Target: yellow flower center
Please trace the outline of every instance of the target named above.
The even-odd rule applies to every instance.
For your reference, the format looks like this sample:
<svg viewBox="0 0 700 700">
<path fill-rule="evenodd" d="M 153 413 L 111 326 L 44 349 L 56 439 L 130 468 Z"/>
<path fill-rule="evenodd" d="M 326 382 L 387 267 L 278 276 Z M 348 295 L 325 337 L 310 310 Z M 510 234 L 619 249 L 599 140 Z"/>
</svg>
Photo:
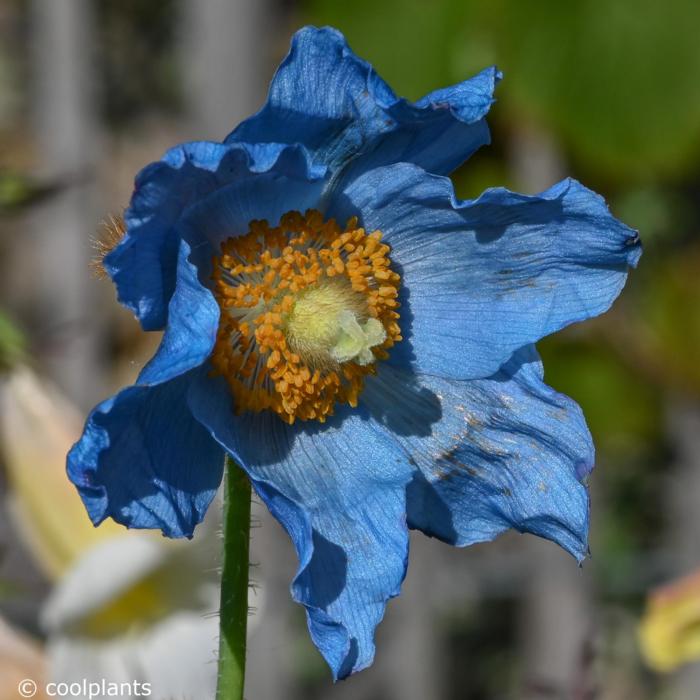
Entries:
<svg viewBox="0 0 700 700">
<path fill-rule="evenodd" d="M 389 247 L 381 242 L 381 231 L 368 234 L 352 218 L 342 230 L 334 220 L 324 221 L 319 211 L 309 210 L 304 215 L 294 211 L 284 214 L 278 227 L 271 228 L 266 221 L 251 221 L 248 234 L 226 240 L 221 247 L 221 255 L 214 258 L 214 292 L 222 313 L 212 360 L 215 372 L 225 377 L 233 393 L 237 412 L 272 410 L 290 424 L 297 419 L 325 421 L 339 401 L 356 407 L 366 374 L 374 373 L 376 360 L 387 358 L 387 350 L 401 339 L 397 299 L 400 276 L 390 268 Z"/>
</svg>

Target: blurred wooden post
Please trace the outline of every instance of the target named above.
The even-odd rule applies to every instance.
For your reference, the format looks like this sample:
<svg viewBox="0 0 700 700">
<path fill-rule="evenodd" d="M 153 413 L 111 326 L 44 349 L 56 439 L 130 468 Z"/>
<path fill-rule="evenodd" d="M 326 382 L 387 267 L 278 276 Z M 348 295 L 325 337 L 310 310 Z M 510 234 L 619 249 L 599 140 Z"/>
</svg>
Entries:
<svg viewBox="0 0 700 700">
<path fill-rule="evenodd" d="M 523 661 L 523 688 L 519 697 L 529 700 L 551 697 L 584 697 L 580 687 L 588 680 L 583 678 L 586 650 L 592 631 L 591 608 L 585 576 L 573 559 L 554 544 L 528 537 L 522 541 L 528 552 L 528 572 L 523 595 L 520 623 L 521 656 Z M 543 133 L 526 129 L 515 133 L 512 140 L 511 167 L 519 188 L 529 193 L 542 191 L 562 178 L 564 169 L 561 156 L 555 144 Z"/>
<path fill-rule="evenodd" d="M 529 700 L 565 697 L 574 700 L 592 697 L 593 680 L 589 676 L 590 663 L 588 658 L 594 630 L 586 579 L 573 558 L 553 543 L 528 537 L 526 545 L 528 552 L 528 571 L 521 605 L 519 634 L 523 672 L 521 698 Z"/>
<path fill-rule="evenodd" d="M 182 65 L 185 69 L 186 93 L 194 131 L 192 138 L 221 140 L 241 121 L 261 106 L 274 65 L 270 55 L 276 28 L 272 0 L 187 0 L 184 6 Z"/>
<path fill-rule="evenodd" d="M 447 696 L 449 681 L 445 681 L 444 674 L 445 643 L 440 634 L 437 611 L 439 601 L 436 592 L 437 571 L 450 566 L 455 558 L 443 558 L 442 544 L 414 531 L 411 535 L 411 552 L 410 567 L 398 602 L 390 601 L 388 605 L 397 608 L 387 612 L 386 627 L 380 630 L 377 651 L 379 658 L 386 657 L 382 663 L 384 688 L 380 696 L 389 700 L 441 700 Z"/>
<path fill-rule="evenodd" d="M 257 623 L 249 636 L 246 687 L 246 697 L 263 700 L 292 699 L 296 697 L 294 690 L 295 670 L 296 634 L 305 627 L 301 624 L 295 629 L 294 620 L 301 622 L 303 613 L 291 599 L 290 584 L 297 567 L 293 548 L 288 536 L 272 517 L 265 506 L 259 503 L 253 503 L 254 526 L 251 532 L 251 583 L 260 589 L 262 604 L 259 608 L 256 603 L 258 599 L 254 594 L 248 599 L 253 613 L 258 618 Z"/>
<path fill-rule="evenodd" d="M 667 536 L 668 550 L 673 553 L 671 563 L 679 577 L 700 567 L 700 509 L 697 504 L 700 491 L 700 408 L 695 401 L 678 397 L 670 400 L 667 409 L 667 429 L 670 440 L 676 452 L 676 460 L 668 481 L 668 491 L 665 512 L 672 515 Z M 700 696 L 700 667 L 697 663 L 684 666 L 671 677 L 669 697 L 675 700 L 697 700 Z"/>
<path fill-rule="evenodd" d="M 33 283 L 31 309 L 37 314 L 32 321 L 37 331 L 34 340 L 38 357 L 45 369 L 69 396 L 86 408 L 101 395 L 98 366 L 98 309 L 95 302 L 97 281 L 91 279 L 89 266 L 94 238 L 100 218 L 96 204 L 95 170 L 98 159 L 98 129 L 94 95 L 94 62 L 92 54 L 93 4 L 87 0 L 31 0 L 32 95 L 31 108 L 37 155 L 37 165 L 42 175 L 62 183 L 61 191 L 30 214 L 30 222 L 33 247 L 27 269 Z"/>
</svg>

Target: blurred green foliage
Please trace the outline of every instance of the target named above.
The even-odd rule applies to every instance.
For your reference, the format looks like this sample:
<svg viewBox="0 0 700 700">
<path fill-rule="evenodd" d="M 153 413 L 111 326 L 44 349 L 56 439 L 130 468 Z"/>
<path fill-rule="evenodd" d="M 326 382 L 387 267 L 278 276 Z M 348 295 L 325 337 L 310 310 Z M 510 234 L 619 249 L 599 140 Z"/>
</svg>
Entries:
<svg viewBox="0 0 700 700">
<path fill-rule="evenodd" d="M 593 337 L 570 332 L 543 341 L 539 347 L 544 363 L 547 381 L 563 392 L 576 397 L 588 419 L 588 423 L 598 448 L 618 457 L 630 453 L 635 454 L 659 439 L 662 435 L 661 404 L 658 390 L 650 383 L 641 381 L 637 371 L 621 360 L 617 352 L 606 343 L 606 339 L 599 334 Z"/>
<path fill-rule="evenodd" d="M 700 52 L 697 47 L 700 6 L 695 0 L 668 0 L 662 3 L 597 0 L 565 4 L 554 0 L 493 0 L 489 2 L 462 0 L 357 0 L 351 4 L 338 0 L 307 0 L 308 15 L 315 24 L 331 24 L 343 30 L 354 49 L 372 62 L 396 90 L 412 99 L 447 82 L 457 82 L 490 64 L 498 64 L 507 78 L 496 93 L 503 106 L 495 115 L 496 119 L 532 120 L 556 132 L 582 168 L 598 177 L 642 180 L 680 173 L 696 163 L 700 148 Z"/>
<path fill-rule="evenodd" d="M 59 193 L 67 187 L 84 179 L 78 174 L 51 180 L 40 180 L 27 173 L 16 171 L 0 170 L 0 216 L 15 214 L 26 208 L 39 203 Z"/>
<path fill-rule="evenodd" d="M 34 188 L 28 178 L 17 173 L 12 173 L 4 172 L 0 174 L 0 211 L 4 212 L 19 208 L 33 200 L 33 196 Z"/>
<path fill-rule="evenodd" d="M 6 370 L 17 364 L 26 357 L 26 353 L 25 340 L 23 335 L 9 317 L 0 310 L 0 371 Z"/>
<path fill-rule="evenodd" d="M 700 296 L 700 244 L 696 243 L 685 246 L 654 262 L 653 274 L 647 275 L 646 283 L 640 291 L 640 305 L 636 314 L 637 331 L 636 336 L 646 354 L 648 363 L 658 379 L 672 386 L 675 390 L 700 395 Z"/>
</svg>

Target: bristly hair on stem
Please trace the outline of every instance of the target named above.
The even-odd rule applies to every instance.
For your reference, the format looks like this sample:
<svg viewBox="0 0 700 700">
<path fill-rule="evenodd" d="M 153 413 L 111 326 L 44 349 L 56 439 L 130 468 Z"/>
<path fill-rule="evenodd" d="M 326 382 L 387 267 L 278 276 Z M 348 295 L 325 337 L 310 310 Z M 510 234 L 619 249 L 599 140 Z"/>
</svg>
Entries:
<svg viewBox="0 0 700 700">
<path fill-rule="evenodd" d="M 90 262 L 90 266 L 93 276 L 99 279 L 103 279 L 107 277 L 107 273 L 104 267 L 104 258 L 120 243 L 126 232 L 126 228 L 123 216 L 119 215 L 109 215 L 107 219 L 103 220 L 100 227 L 100 235 L 92 240 L 95 252 L 94 256 Z"/>
<path fill-rule="evenodd" d="M 250 530 L 251 522 L 251 485 L 248 476 L 231 458 L 227 458 L 224 482 L 223 544 L 220 615 L 220 636 L 218 670 L 217 700 L 243 700 L 245 673 L 248 607 Z"/>
</svg>

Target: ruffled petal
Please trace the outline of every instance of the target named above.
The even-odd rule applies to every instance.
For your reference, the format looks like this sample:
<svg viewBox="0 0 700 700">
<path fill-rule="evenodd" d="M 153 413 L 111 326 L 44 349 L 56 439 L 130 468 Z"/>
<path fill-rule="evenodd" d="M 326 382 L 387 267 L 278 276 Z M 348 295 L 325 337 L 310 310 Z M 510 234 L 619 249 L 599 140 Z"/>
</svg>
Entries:
<svg viewBox="0 0 700 700">
<path fill-rule="evenodd" d="M 190 260 L 190 246 L 185 240 L 180 241 L 175 290 L 169 304 L 168 322 L 159 347 L 155 355 L 141 371 L 136 384 L 146 385 L 162 383 L 183 374 L 205 362 L 210 355 L 215 343 L 219 320 L 219 307 L 210 290 L 201 284 L 198 278 L 198 270 Z"/>
<path fill-rule="evenodd" d="M 266 104 L 258 113 L 238 126 L 226 141 L 302 143 L 313 153 L 315 162 L 326 164 L 337 171 L 354 159 L 353 168 L 365 169 L 399 161 L 414 162 L 434 172 L 447 174 L 469 157 L 477 148 L 489 142 L 489 132 L 484 118 L 493 101 L 493 91 L 501 73 L 490 67 L 473 78 L 457 85 L 432 92 L 414 104 L 398 98 L 367 62 L 357 57 L 348 46 L 342 34 L 335 29 L 307 27 L 294 34 L 290 51 L 273 78 Z"/>
<path fill-rule="evenodd" d="M 210 429 L 214 437 L 247 470 L 259 495 L 288 532 L 297 549 L 300 565 L 292 586 L 292 597 L 305 606 L 312 639 L 327 661 L 336 680 L 368 666 L 374 657 L 374 629 L 382 618 L 387 600 L 397 595 L 406 572 L 408 549 L 405 491 L 411 476 L 411 466 L 401 460 L 398 445 L 380 432 L 367 415 L 357 411 L 342 411 L 325 425 L 304 423 L 288 426 L 272 413 L 233 415 L 231 397 L 224 383 L 204 376 L 190 387 L 190 403 L 194 416 Z"/>
<path fill-rule="evenodd" d="M 328 213 L 341 221 L 358 214 L 367 230 L 380 229 L 392 250 L 391 257 L 402 277 L 401 326 L 405 340 L 393 349 L 391 361 L 419 372 L 460 379 L 482 378 L 493 374 L 516 350 L 566 326 L 605 312 L 623 288 L 629 266 L 636 266 L 642 251 L 637 233 L 614 218 L 602 198 L 570 178 L 537 195 L 527 196 L 500 189 L 489 190 L 476 200 L 457 201 L 450 179 L 435 176 L 407 163 L 369 171 L 336 195 Z"/>
<path fill-rule="evenodd" d="M 164 535 L 171 537 L 191 536 L 195 527 L 202 519 L 221 481 L 223 465 L 223 452 L 207 431 L 192 416 L 186 402 L 186 394 L 192 374 L 185 374 L 171 381 L 153 386 L 131 386 L 98 405 L 89 416 L 82 436 L 69 453 L 67 461 L 68 476 L 77 487 L 93 523 L 97 525 L 108 517 L 128 527 L 161 529 Z"/>
<path fill-rule="evenodd" d="M 409 461 L 417 468 L 407 496 L 409 526 L 454 545 L 463 546 L 492 539 L 510 527 L 555 541 L 580 561 L 587 555 L 589 499 L 586 481 L 594 463 L 594 447 L 580 408 L 570 399 L 544 385 L 541 364 L 533 346 L 520 350 L 499 372 L 489 379 L 459 382 L 425 375 L 412 378 L 403 371 L 385 365 L 368 383 L 361 400 L 402 446 Z"/>
<path fill-rule="evenodd" d="M 304 212 L 308 209 L 318 208 L 326 180 L 322 178 L 309 180 L 285 175 L 274 169 L 269 171 L 240 179 L 221 188 L 202 198 L 184 213 L 177 225 L 177 235 L 191 243 L 192 251 L 190 258 L 198 269 L 200 279 L 204 284 L 211 278 L 211 256 L 220 254 L 220 245 L 224 240 L 248 233 L 250 221 L 265 219 L 272 226 L 277 226 L 282 215 L 292 210 Z"/>
<path fill-rule="evenodd" d="M 105 259 L 104 266 L 116 285 L 119 300 L 136 315 L 145 331 L 161 329 L 166 325 L 168 304 L 175 287 L 179 240 L 176 224 L 187 209 L 215 191 L 232 183 L 270 173 L 295 181 L 312 182 L 326 176 L 324 167 L 311 165 L 308 154 L 302 146 L 270 143 L 253 145 L 244 143 L 226 145 L 209 142 L 195 142 L 177 146 L 166 153 L 162 160 L 147 166 L 137 176 L 130 205 L 125 214 L 126 236 Z"/>
</svg>

